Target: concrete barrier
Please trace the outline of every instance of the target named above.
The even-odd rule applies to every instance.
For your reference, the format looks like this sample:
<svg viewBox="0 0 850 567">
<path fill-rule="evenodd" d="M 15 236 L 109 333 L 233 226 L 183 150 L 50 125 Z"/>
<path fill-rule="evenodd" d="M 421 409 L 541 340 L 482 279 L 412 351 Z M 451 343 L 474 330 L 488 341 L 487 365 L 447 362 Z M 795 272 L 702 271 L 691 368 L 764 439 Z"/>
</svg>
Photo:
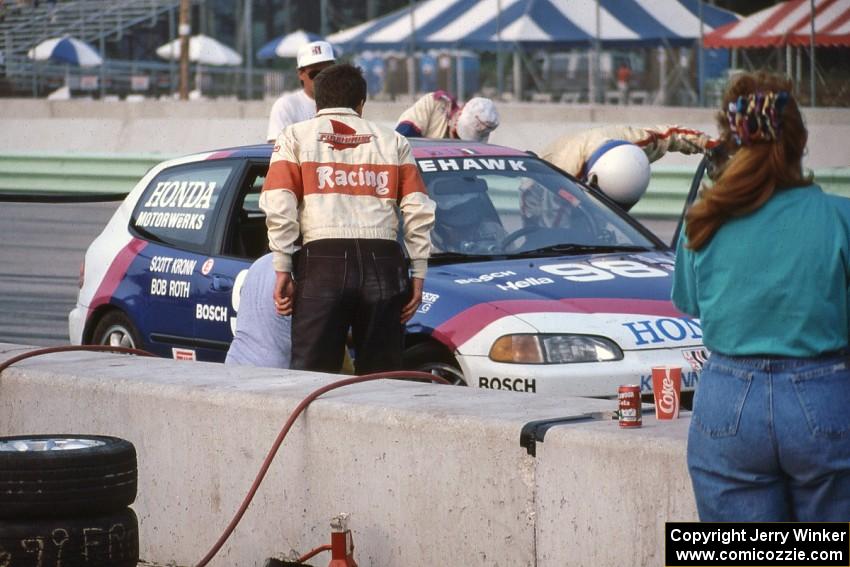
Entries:
<svg viewBox="0 0 850 567">
<path fill-rule="evenodd" d="M 622 430 L 610 418 L 574 422 L 550 428 L 532 456 L 519 442 L 523 426 L 533 420 L 592 414 L 599 418 L 610 414 L 616 404 L 609 400 L 539 397 L 533 395 L 381 380 L 333 391 L 313 403 L 292 429 L 250 509 L 211 566 L 260 566 L 266 557 L 293 549 L 303 553 L 329 541 L 328 519 L 341 512 L 350 512 L 357 562 L 364 567 L 422 565 L 473 566 L 654 565 L 663 564 L 663 523 L 667 520 L 695 521 L 696 515 L 685 463 L 686 418 L 663 424 L 645 415 L 642 430 Z M 330 375 L 80 352 L 41 356 L 19 362 L 0 374 L 0 435 L 35 433 L 80 433 L 117 435 L 135 443 L 139 456 L 139 496 L 133 506 L 140 518 L 142 558 L 154 563 L 194 564 L 207 552 L 237 510 L 278 431 L 296 404 L 313 390 L 334 380 Z M 0 343 L 0 362 L 31 348 Z"/>
</svg>

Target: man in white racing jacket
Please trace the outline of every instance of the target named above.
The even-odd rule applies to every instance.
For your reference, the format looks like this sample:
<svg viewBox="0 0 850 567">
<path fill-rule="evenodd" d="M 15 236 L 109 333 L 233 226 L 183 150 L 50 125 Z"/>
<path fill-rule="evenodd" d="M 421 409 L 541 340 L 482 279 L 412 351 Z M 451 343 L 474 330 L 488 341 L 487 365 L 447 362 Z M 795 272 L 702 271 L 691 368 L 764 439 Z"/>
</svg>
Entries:
<svg viewBox="0 0 850 567">
<path fill-rule="evenodd" d="M 412 317 L 420 303 L 430 249 L 430 231 L 434 222 L 434 202 L 429 198 L 405 137 L 360 117 L 366 97 L 366 83 L 359 69 L 345 63 L 324 69 L 314 83 L 318 113 L 314 119 L 288 126 L 277 140 L 259 203 L 265 212 L 276 277 L 274 300 L 279 314 L 292 314 L 292 368 L 336 373 L 342 364 L 344 346 L 349 326 L 353 335 L 356 373 L 360 374 L 401 368 L 403 324 Z M 400 213 L 403 224 L 403 238 L 411 269 L 397 240 Z M 300 235 L 303 245 L 293 263 L 293 255 Z"/>
</svg>

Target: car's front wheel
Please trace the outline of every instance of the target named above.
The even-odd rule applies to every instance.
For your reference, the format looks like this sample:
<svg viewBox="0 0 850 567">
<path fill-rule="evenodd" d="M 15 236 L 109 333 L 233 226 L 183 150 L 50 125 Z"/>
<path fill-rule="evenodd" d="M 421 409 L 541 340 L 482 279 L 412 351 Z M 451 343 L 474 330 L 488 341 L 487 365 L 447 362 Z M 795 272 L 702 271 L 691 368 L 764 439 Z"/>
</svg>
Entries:
<svg viewBox="0 0 850 567">
<path fill-rule="evenodd" d="M 113 346 L 138 349 L 142 348 L 142 342 L 139 332 L 130 320 L 124 313 L 117 311 L 112 311 L 104 316 L 97 325 L 94 331 L 92 339 L 92 344 Z"/>
<path fill-rule="evenodd" d="M 407 349 L 403 356 L 405 369 L 430 373 L 448 380 L 451 384 L 465 386 L 467 383 L 456 359 L 444 346 L 427 342 L 415 345 Z"/>
</svg>

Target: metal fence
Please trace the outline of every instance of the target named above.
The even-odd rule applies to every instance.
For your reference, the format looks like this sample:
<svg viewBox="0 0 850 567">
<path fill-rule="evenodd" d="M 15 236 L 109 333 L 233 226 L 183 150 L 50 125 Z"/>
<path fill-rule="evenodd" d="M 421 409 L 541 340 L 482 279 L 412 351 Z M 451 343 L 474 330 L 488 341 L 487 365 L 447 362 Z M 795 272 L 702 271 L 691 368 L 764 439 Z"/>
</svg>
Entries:
<svg viewBox="0 0 850 567">
<path fill-rule="evenodd" d="M 179 91 L 179 65 L 175 62 L 165 63 L 146 61 L 107 60 L 100 67 L 84 68 L 47 62 L 35 62 L 23 56 L 11 56 L 0 62 L 0 96 L 24 96 L 45 97 L 63 87 L 68 87 L 72 96 L 93 98 L 137 96 L 153 98 L 170 97 Z M 195 96 L 214 98 L 225 97 L 248 99 L 259 99 L 277 96 L 286 89 L 294 89 L 298 85 L 295 72 L 263 68 L 255 68 L 250 71 L 241 67 L 219 67 L 191 64 L 190 89 Z"/>
</svg>

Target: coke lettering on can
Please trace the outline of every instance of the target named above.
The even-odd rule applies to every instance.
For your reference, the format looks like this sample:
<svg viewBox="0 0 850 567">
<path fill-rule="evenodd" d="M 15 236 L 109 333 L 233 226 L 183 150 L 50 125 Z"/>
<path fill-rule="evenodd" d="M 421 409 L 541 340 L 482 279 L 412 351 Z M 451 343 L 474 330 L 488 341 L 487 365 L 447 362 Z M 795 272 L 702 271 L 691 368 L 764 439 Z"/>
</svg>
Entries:
<svg viewBox="0 0 850 567">
<path fill-rule="evenodd" d="M 652 377 L 655 406 L 656 418 L 660 420 L 668 420 L 678 418 L 680 406 L 681 392 L 681 375 L 682 371 L 681 367 L 664 366 L 652 367 Z"/>
<path fill-rule="evenodd" d="M 620 427 L 641 427 L 642 423 L 641 402 L 641 394 L 639 385 L 621 385 L 618 389 L 619 415 L 619 423 Z"/>
</svg>

